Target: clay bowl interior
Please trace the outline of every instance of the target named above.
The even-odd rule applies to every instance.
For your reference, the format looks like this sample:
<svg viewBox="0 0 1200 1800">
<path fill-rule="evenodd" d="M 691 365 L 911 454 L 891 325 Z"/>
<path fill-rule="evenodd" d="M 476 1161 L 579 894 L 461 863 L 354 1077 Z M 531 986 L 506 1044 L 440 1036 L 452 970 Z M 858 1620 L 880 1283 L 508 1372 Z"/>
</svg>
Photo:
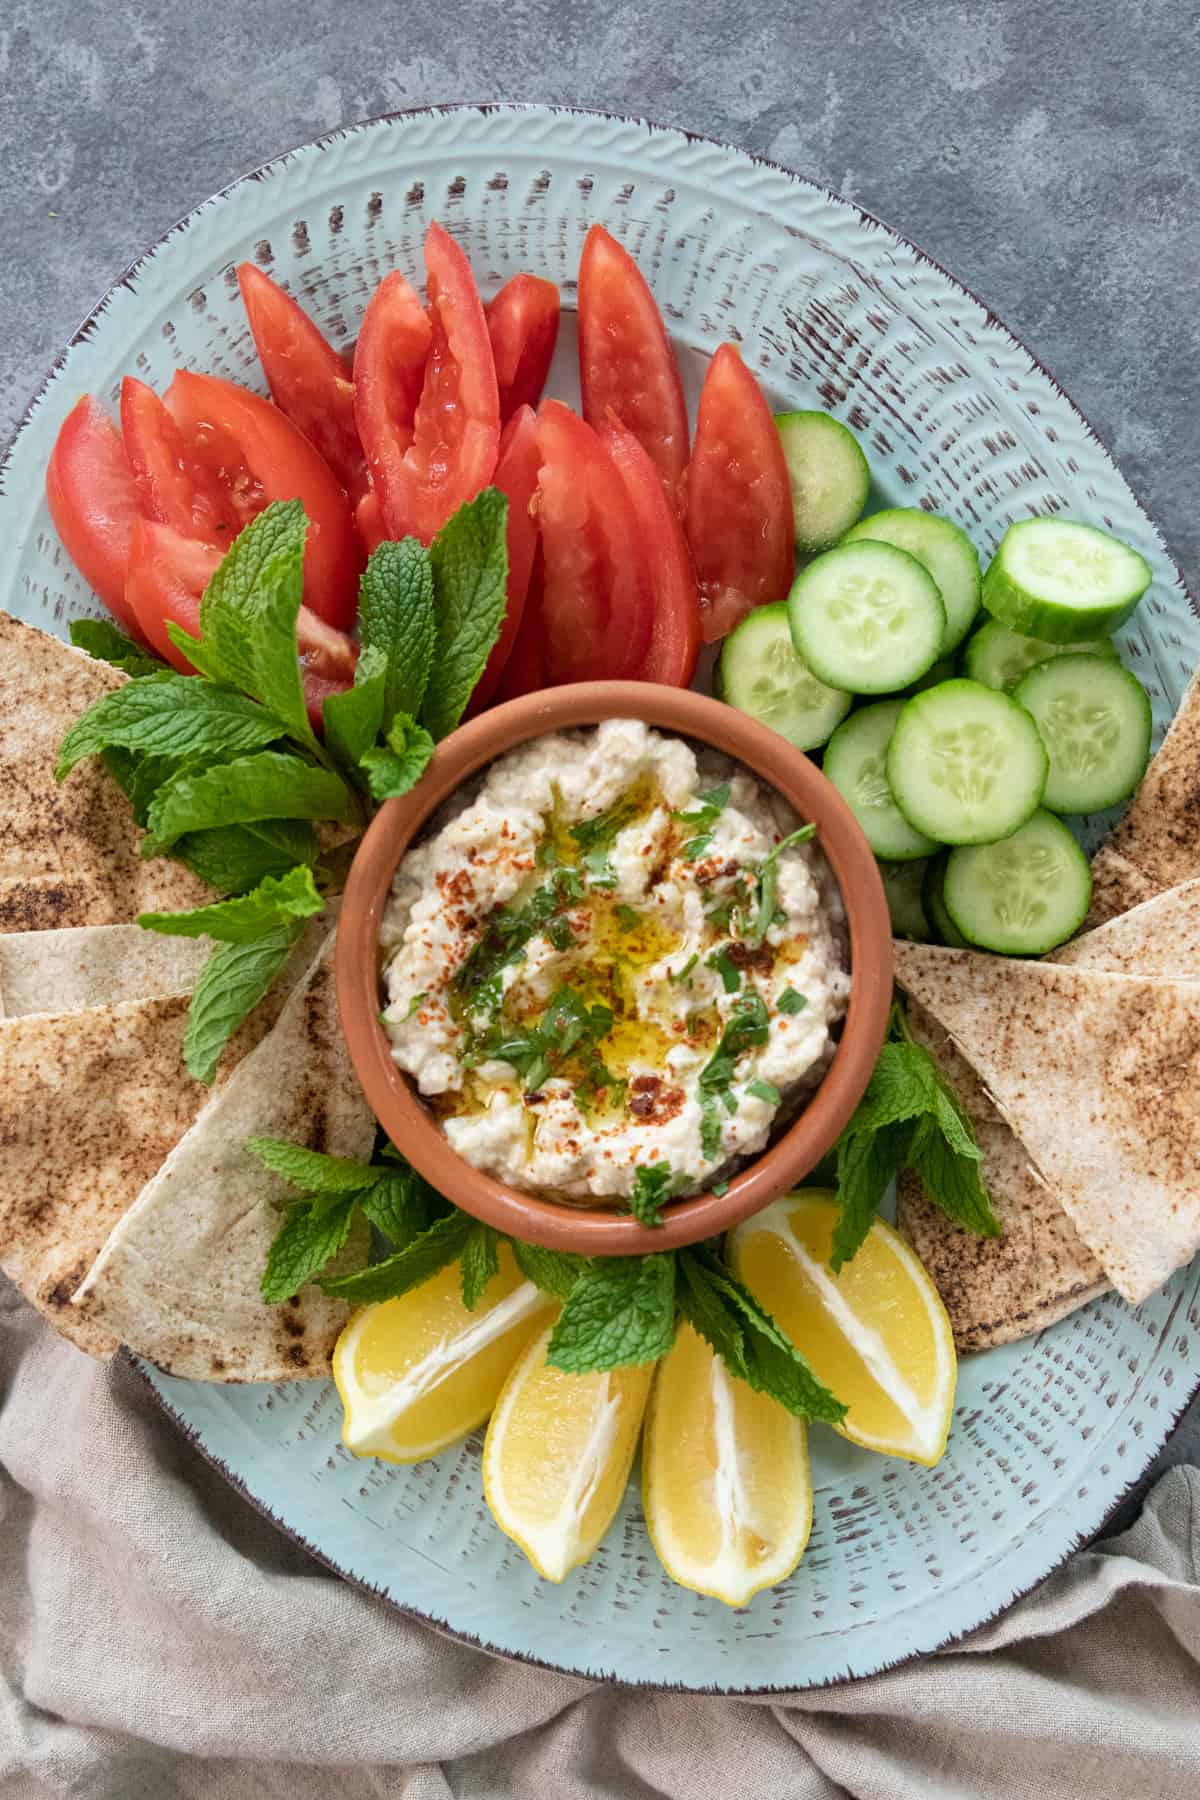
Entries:
<svg viewBox="0 0 1200 1800">
<path fill-rule="evenodd" d="M 891 930 L 887 905 L 874 857 L 844 800 L 811 761 L 772 731 L 725 705 L 695 692 L 631 682 L 600 682 L 553 689 L 502 704 L 460 728 L 438 746 L 425 775 L 411 794 L 384 804 L 360 844 L 347 882 L 337 934 L 336 975 L 339 1006 L 352 1060 L 368 1101 L 393 1143 L 437 1190 L 469 1213 L 512 1237 L 585 1256 L 665 1251 L 727 1230 L 789 1190 L 817 1165 L 836 1140 L 862 1095 L 883 1042 L 892 992 Z M 567 1204 L 510 1188 L 469 1165 L 450 1146 L 406 1075 L 396 1067 L 380 1020 L 379 933 L 394 873 L 409 845 L 439 806 L 482 767 L 522 742 L 559 730 L 592 726 L 615 717 L 636 718 L 655 728 L 701 741 L 746 766 L 786 799 L 804 822 L 811 820 L 844 899 L 849 925 L 852 989 L 838 1049 L 819 1087 L 795 1119 L 718 1194 L 707 1192 L 667 1204 L 659 1227 L 645 1227 L 624 1211 Z"/>
</svg>

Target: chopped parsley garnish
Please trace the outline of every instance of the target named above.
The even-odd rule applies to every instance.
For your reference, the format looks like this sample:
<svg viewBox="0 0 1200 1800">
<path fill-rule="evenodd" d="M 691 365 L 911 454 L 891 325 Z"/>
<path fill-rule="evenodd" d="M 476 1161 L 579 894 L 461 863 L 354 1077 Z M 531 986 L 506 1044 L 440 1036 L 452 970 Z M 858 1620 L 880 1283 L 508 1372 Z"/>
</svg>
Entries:
<svg viewBox="0 0 1200 1800">
<path fill-rule="evenodd" d="M 770 1105 L 777 1106 L 781 1100 L 780 1090 L 772 1083 L 761 1079 L 756 1079 L 748 1084 L 746 1092 Z"/>
<path fill-rule="evenodd" d="M 731 783 L 725 782 L 701 795 L 696 809 L 684 812 L 672 812 L 672 819 L 696 828 L 695 834 L 682 844 L 681 854 L 686 860 L 693 861 L 702 856 L 711 845 L 714 825 L 730 799 Z"/>
<path fill-rule="evenodd" d="M 412 1018 L 417 1012 L 428 997 L 428 993 L 422 992 L 413 996 L 411 1000 L 404 1016 L 406 1021 Z"/>
<path fill-rule="evenodd" d="M 701 1147 L 706 1158 L 711 1161 L 719 1155 L 721 1143 L 719 1105 L 723 1104 L 730 1113 L 736 1112 L 737 1104 L 733 1084 L 737 1060 L 748 1049 L 765 1044 L 769 1037 L 769 1016 L 765 1002 L 757 990 L 750 989 L 729 1019 L 716 1050 L 699 1075 L 701 1114 Z"/>
<path fill-rule="evenodd" d="M 629 1198 L 629 1209 L 641 1224 L 649 1226 L 661 1226 L 661 1205 L 668 1198 L 672 1180 L 672 1169 L 666 1161 L 638 1167 L 635 1171 L 634 1182 Z"/>
<path fill-rule="evenodd" d="M 625 798 L 605 812 L 570 827 L 570 836 L 580 849 L 582 866 L 587 872 L 593 887 L 613 888 L 617 879 L 609 859 L 618 835 L 638 818 L 640 809 L 637 804 Z"/>
<path fill-rule="evenodd" d="M 790 986 L 783 990 L 776 1003 L 779 1011 L 787 1015 L 794 1015 L 800 1013 L 807 1005 L 806 997 Z"/>
<path fill-rule="evenodd" d="M 716 1197 L 723 1197 L 729 1190 L 729 1182 L 725 1181 L 721 1181 L 713 1184 L 710 1191 Z"/>
<path fill-rule="evenodd" d="M 741 986 L 741 972 L 731 959 L 728 946 L 722 946 L 706 959 L 706 966 L 712 969 L 720 975 L 725 994 L 738 992 Z"/>
<path fill-rule="evenodd" d="M 483 1060 L 499 1060 L 513 1065 L 526 1092 L 536 1092 L 548 1078 L 563 1071 L 568 1061 L 579 1064 L 579 1083 L 593 1094 L 612 1081 L 594 1053 L 595 1047 L 613 1027 L 612 1009 L 600 1004 L 589 1006 L 581 995 L 566 985 L 557 989 L 540 1021 L 528 1031 L 513 1030 L 500 1021 L 473 1043 L 463 1061 L 470 1067 Z"/>
<path fill-rule="evenodd" d="M 564 952 L 573 946 L 574 938 L 569 921 L 564 915 L 557 915 L 550 920 L 546 927 L 546 936 L 554 948 L 560 952 Z"/>
<path fill-rule="evenodd" d="M 574 870 L 558 867 L 549 881 L 521 905 L 502 906 L 492 913 L 481 936 L 455 975 L 454 988 L 468 998 L 472 1010 L 484 1004 L 485 989 L 491 1005 L 499 1003 L 498 977 L 505 968 L 519 961 L 532 937 L 545 930 L 558 950 L 569 947 L 563 931 L 570 933 L 567 921 L 559 917 L 569 902 L 580 897 L 579 879 Z"/>
<path fill-rule="evenodd" d="M 617 905 L 615 909 L 615 916 L 618 924 L 623 930 L 630 931 L 637 929 L 641 922 L 641 917 L 635 909 L 623 903 Z"/>
<path fill-rule="evenodd" d="M 810 840 L 815 834 L 815 826 L 810 823 L 784 837 L 764 858 L 757 871 L 758 892 L 755 915 L 749 930 L 745 935 L 747 943 L 760 944 L 764 941 L 767 931 L 777 918 L 778 859 L 785 850 Z"/>
<path fill-rule="evenodd" d="M 677 971 L 671 972 L 668 977 L 670 981 L 677 984 L 686 980 L 699 962 L 699 952 L 692 954 L 681 968 Z"/>
</svg>

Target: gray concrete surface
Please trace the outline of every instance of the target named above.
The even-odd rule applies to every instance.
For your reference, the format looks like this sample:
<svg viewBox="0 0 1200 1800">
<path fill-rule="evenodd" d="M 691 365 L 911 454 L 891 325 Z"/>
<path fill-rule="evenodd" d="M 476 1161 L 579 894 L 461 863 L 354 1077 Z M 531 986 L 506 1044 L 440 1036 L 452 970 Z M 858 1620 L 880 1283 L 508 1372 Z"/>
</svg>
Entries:
<svg viewBox="0 0 1200 1800">
<path fill-rule="evenodd" d="M 10 429 L 41 371 L 112 277 L 167 226 L 232 176 L 338 123 L 425 103 L 466 99 L 543 99 L 633 112 L 735 141 L 826 183 L 901 229 L 987 300 L 1057 375 L 1109 445 L 1160 526 L 1195 591 L 1200 581 L 1200 330 L 1196 291 L 1200 274 L 1200 15 L 1188 0 L 901 0 L 839 8 L 761 0 L 504 0 L 441 0 L 432 8 L 360 0 L 35 0 L 0 0 L 0 214 L 5 228 L 0 345 L 0 437 Z M 1200 1461 L 1200 1405 L 1168 1452 Z"/>
</svg>

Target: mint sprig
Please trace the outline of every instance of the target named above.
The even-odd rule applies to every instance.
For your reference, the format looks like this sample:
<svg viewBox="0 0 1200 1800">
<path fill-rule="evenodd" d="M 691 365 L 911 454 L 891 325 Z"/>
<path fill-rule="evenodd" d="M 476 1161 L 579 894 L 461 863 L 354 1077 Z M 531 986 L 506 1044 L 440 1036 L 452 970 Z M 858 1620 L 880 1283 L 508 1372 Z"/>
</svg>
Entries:
<svg viewBox="0 0 1200 1800">
<path fill-rule="evenodd" d="M 127 636 L 108 620 L 85 618 L 72 620 L 69 627 L 71 644 L 96 660 L 107 662 L 134 679 L 160 672 L 164 666 L 153 654 Z"/>
<path fill-rule="evenodd" d="M 507 604 L 507 498 L 497 489 L 489 487 L 458 508 L 435 538 L 429 553 L 432 581 L 435 639 L 427 686 L 420 704 L 420 720 L 435 740 L 455 729 L 483 672 L 502 625 Z M 418 707 L 404 709 L 416 714 Z"/>
<path fill-rule="evenodd" d="M 553 1331 L 546 1362 L 568 1373 L 641 1365 L 664 1357 L 673 1342 L 675 1314 L 675 1258 L 668 1253 L 642 1256 L 605 1258 L 592 1261 L 572 1288 Z"/>
<path fill-rule="evenodd" d="M 904 1166 L 917 1172 L 928 1198 L 951 1219 L 982 1236 L 998 1236 L 1002 1228 L 992 1209 L 980 1171 L 980 1155 L 971 1124 L 928 1052 L 910 1038 L 902 1009 L 895 1006 L 888 1035 L 864 1096 L 837 1143 L 838 1220 L 834 1231 L 830 1266 L 835 1273 L 853 1258 L 868 1233 L 888 1185 Z"/>
<path fill-rule="evenodd" d="M 192 937 L 207 936 L 226 943 L 247 943 L 271 931 L 318 914 L 325 904 L 316 887 L 310 867 L 303 865 L 294 867 L 281 877 L 267 877 L 247 894 L 195 909 L 173 912 L 148 912 L 140 914 L 137 921 L 142 927 L 167 935 Z"/>
</svg>

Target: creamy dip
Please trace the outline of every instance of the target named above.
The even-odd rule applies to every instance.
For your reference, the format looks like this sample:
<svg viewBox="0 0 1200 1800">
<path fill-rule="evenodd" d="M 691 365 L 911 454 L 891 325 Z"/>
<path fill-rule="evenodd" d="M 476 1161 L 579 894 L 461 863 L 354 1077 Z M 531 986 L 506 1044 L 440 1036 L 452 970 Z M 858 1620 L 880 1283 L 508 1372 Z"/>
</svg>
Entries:
<svg viewBox="0 0 1200 1800">
<path fill-rule="evenodd" d="M 453 1148 L 472 1165 L 517 1188 L 584 1202 L 626 1196 L 635 1207 L 707 1188 L 765 1146 L 774 1121 L 816 1085 L 830 1061 L 849 990 L 843 908 L 823 855 L 812 841 L 787 841 L 802 825 L 786 804 L 741 767 L 635 721 L 615 719 L 590 730 L 544 736 L 498 759 L 472 793 L 456 796 L 429 837 L 408 852 L 397 871 L 382 933 L 388 1005 L 382 1016 L 397 1064 L 413 1078 Z"/>
</svg>

